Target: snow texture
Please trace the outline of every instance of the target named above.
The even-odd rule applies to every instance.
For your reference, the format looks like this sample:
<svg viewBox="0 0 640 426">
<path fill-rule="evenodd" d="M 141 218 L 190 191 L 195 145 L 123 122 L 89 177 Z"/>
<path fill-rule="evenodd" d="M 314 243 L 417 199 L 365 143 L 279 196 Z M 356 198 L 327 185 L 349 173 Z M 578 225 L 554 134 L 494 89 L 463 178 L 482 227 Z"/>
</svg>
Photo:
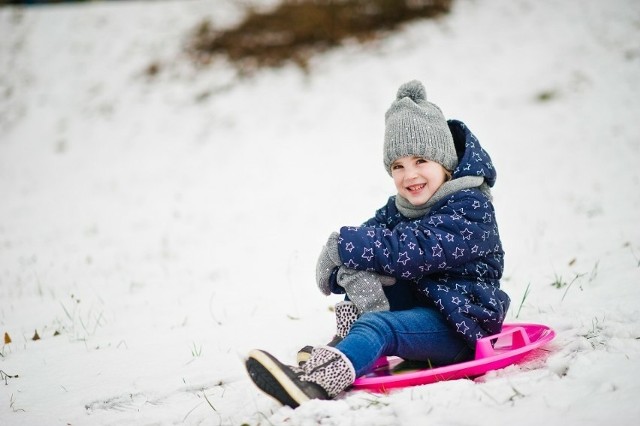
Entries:
<svg viewBox="0 0 640 426">
<path fill-rule="evenodd" d="M 149 425 L 153 424 L 260 425 L 619 425 L 635 423 L 640 415 L 640 190 L 640 4 L 634 0 L 456 0 L 452 13 L 439 19 L 415 22 L 364 46 L 352 43 L 312 59 L 309 74 L 292 65 L 242 78 L 224 60 L 196 69 L 182 52 L 189 32 L 206 16 L 217 26 L 231 25 L 242 18 L 242 7 L 230 0 L 103 2 L 26 8 L 0 7 L 0 332 L 12 341 L 0 347 L 0 423 L 4 425 Z M 493 193 L 506 257 L 503 287 L 514 300 L 506 321 L 548 323 L 559 335 L 536 359 L 489 373 L 476 381 L 460 380 L 398 390 L 383 396 L 354 390 L 334 401 L 312 401 L 292 411 L 257 391 L 244 372 L 243 359 L 251 348 L 263 348 L 292 363 L 299 346 L 326 342 L 334 333 L 332 306 L 340 296 L 322 297 L 314 283 L 315 260 L 328 235 L 343 225 L 358 225 L 386 202 L 394 187 L 382 165 L 383 117 L 400 84 L 413 79 L 424 81 L 429 98 L 450 118 L 463 119 L 490 153 L 499 173 Z"/>
</svg>

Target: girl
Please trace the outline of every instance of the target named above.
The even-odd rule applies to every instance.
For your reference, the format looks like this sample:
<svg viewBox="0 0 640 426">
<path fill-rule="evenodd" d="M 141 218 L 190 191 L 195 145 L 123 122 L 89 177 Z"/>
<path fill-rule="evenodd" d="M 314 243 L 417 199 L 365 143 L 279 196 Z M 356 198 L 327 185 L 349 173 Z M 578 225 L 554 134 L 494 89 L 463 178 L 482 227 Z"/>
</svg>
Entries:
<svg viewBox="0 0 640 426">
<path fill-rule="evenodd" d="M 312 348 L 299 367 L 286 365 L 265 351 L 252 349 L 245 364 L 250 376 L 259 388 L 283 404 L 295 407 L 310 399 L 331 399 L 350 386 L 356 378 L 368 372 L 380 357 L 395 355 L 406 360 L 428 361 L 433 365 L 444 365 L 473 359 L 476 339 L 500 332 L 510 301 L 509 297 L 500 288 L 504 254 L 499 237 L 490 190 L 496 179 L 496 173 L 490 158 L 473 135 L 461 121 L 446 121 L 439 107 L 427 101 L 425 88 L 419 81 L 412 81 L 401 86 L 394 101 L 385 116 L 384 164 L 398 192 L 362 226 L 344 227 L 330 236 L 319 257 L 316 277 L 319 288 L 326 294 L 344 292 L 362 308 L 349 311 L 352 318 L 340 331 L 342 335 L 329 345 Z"/>
</svg>

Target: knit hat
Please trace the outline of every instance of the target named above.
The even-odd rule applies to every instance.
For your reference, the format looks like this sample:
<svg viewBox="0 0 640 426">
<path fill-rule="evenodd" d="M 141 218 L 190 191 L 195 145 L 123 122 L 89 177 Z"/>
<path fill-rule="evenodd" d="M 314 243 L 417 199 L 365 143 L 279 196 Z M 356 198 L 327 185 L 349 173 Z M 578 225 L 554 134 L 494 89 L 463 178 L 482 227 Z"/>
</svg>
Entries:
<svg viewBox="0 0 640 426">
<path fill-rule="evenodd" d="M 426 90 L 421 82 L 414 80 L 400 86 L 395 100 L 385 115 L 384 164 L 387 171 L 391 175 L 390 168 L 393 162 L 399 158 L 406 156 L 415 156 L 422 157 L 440 164 L 452 172 L 457 166 L 458 160 L 452 135 L 442 112 L 438 106 L 427 101 Z"/>
</svg>

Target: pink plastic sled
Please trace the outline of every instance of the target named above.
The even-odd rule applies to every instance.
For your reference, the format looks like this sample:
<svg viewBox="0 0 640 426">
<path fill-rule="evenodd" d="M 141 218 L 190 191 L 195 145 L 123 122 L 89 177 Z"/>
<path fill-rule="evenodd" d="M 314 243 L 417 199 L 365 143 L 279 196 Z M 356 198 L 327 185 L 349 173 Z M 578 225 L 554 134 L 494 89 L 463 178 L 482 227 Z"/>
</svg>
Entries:
<svg viewBox="0 0 640 426">
<path fill-rule="evenodd" d="M 384 364 L 383 368 L 378 368 L 370 374 L 359 378 L 354 382 L 353 388 L 381 392 L 395 388 L 428 384 L 445 380 L 477 377 L 489 371 L 499 369 L 518 362 L 532 351 L 551 341 L 555 336 L 555 332 L 547 326 L 536 324 L 504 324 L 501 333 L 478 340 L 476 344 L 475 360 L 436 368 L 427 368 L 405 372 L 394 373 L 393 369 L 402 361 L 398 358 L 392 356 Z"/>
</svg>

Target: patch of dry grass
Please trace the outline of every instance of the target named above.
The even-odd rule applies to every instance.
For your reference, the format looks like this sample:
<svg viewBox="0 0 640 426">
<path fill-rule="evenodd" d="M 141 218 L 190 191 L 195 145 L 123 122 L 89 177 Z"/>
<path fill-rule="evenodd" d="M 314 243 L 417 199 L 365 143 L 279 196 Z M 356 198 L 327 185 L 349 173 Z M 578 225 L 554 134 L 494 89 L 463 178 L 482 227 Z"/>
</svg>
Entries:
<svg viewBox="0 0 640 426">
<path fill-rule="evenodd" d="M 402 23 L 421 18 L 432 18 L 449 12 L 453 0 L 284 0 L 279 6 L 267 13 L 249 9 L 244 20 L 234 28 L 216 30 L 207 19 L 199 24 L 189 39 L 187 51 L 197 63 L 207 64 L 217 55 L 224 55 L 242 70 L 249 71 L 262 67 L 277 67 L 291 61 L 306 67 L 310 55 L 338 46 L 346 39 L 354 39 L 362 42 L 374 38 L 381 32 L 395 29 Z"/>
</svg>

